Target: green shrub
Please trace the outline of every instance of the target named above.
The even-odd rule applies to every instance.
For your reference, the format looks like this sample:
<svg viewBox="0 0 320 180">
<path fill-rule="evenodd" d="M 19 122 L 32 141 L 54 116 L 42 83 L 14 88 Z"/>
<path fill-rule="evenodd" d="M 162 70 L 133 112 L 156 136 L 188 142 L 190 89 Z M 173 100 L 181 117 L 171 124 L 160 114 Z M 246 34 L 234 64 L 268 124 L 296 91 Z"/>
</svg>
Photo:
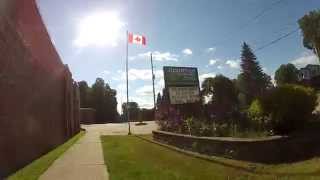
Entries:
<svg viewBox="0 0 320 180">
<path fill-rule="evenodd" d="M 281 134 L 287 134 L 303 126 L 312 115 L 312 111 L 313 111 L 316 105 L 316 96 L 315 91 L 311 88 L 301 86 L 297 85 L 290 85 L 286 84 L 273 89 L 264 96 L 262 100 L 262 105 L 263 111 L 269 115 L 271 119 L 271 124 L 272 128 L 276 133 Z M 254 104 L 251 110 L 259 114 L 261 111 L 254 111 Z"/>
<path fill-rule="evenodd" d="M 251 104 L 248 110 L 248 115 L 250 119 L 259 120 L 264 116 L 264 113 L 261 102 L 259 99 L 255 99 Z"/>
<path fill-rule="evenodd" d="M 262 103 L 260 99 L 255 99 L 251 104 L 247 111 L 247 113 L 250 123 L 249 121 L 249 126 L 253 129 L 259 131 L 264 131 L 266 130 L 268 121 L 269 121 L 268 116 L 265 112 L 263 108 L 263 107 Z"/>
</svg>

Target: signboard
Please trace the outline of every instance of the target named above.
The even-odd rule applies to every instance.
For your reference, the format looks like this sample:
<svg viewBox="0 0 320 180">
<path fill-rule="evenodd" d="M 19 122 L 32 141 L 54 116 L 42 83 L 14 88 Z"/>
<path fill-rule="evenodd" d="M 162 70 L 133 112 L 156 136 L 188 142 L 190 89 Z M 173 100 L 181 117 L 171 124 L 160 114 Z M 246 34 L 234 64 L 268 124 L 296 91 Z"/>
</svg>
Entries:
<svg viewBox="0 0 320 180">
<path fill-rule="evenodd" d="M 173 104 L 179 104 L 194 103 L 200 100 L 199 86 L 198 73 L 197 68 L 187 67 L 172 67 L 166 66 L 162 69 L 164 69 L 164 74 L 165 86 L 169 94 L 170 103 Z"/>
<path fill-rule="evenodd" d="M 169 96 L 171 104 L 181 104 L 192 103 L 196 102 L 200 100 L 199 92 L 199 88 L 195 86 L 190 86 L 192 87 L 169 87 Z"/>
<path fill-rule="evenodd" d="M 188 67 L 170 67 L 166 66 L 162 69 L 164 69 L 164 77 L 166 86 L 199 86 L 198 75 L 197 69 L 196 68 Z"/>
</svg>

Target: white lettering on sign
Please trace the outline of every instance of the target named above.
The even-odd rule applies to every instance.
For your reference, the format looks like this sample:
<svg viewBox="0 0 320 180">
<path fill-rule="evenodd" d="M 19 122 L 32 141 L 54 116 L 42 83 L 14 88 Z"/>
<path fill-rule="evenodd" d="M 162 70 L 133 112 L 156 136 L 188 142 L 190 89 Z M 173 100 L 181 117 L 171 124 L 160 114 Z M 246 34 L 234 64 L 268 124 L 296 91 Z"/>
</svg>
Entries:
<svg viewBox="0 0 320 180">
<path fill-rule="evenodd" d="M 194 103 L 200 100 L 199 92 L 199 88 L 197 87 L 169 87 L 169 92 L 170 100 L 171 104 L 179 104 Z"/>
</svg>

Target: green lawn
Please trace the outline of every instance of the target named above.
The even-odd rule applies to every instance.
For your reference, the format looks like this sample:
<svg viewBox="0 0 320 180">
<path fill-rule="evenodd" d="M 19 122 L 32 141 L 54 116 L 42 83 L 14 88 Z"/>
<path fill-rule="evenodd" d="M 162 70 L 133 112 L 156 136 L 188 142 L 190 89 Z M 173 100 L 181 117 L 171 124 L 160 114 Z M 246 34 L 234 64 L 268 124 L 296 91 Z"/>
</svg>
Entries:
<svg viewBox="0 0 320 180">
<path fill-rule="evenodd" d="M 45 155 L 42 156 L 25 167 L 15 173 L 8 178 L 8 180 L 35 180 L 39 178 L 41 174 L 43 174 L 57 158 L 61 155 L 70 147 L 82 136 L 86 132 L 82 131 L 63 144 L 54 149 Z"/>
<path fill-rule="evenodd" d="M 320 179 L 320 158 L 310 160 L 298 163 L 291 164 L 271 165 L 253 164 L 251 163 L 220 158 L 213 158 L 212 161 L 205 160 L 174 151 L 165 147 L 142 140 L 134 136 L 101 136 L 105 160 L 112 180 L 197 180 L 236 179 L 309 179 Z"/>
</svg>

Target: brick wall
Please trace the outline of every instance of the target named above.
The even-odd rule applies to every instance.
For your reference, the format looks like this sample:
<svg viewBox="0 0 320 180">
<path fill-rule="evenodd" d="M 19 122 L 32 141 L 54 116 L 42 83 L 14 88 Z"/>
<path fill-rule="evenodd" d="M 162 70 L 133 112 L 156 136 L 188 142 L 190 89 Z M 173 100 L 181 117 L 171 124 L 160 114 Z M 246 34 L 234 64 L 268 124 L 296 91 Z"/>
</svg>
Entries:
<svg viewBox="0 0 320 180">
<path fill-rule="evenodd" d="M 51 42 L 50 38 L 43 23 L 36 4 L 34 0 L 23 1 L 19 0 L 1 0 L 0 5 L 0 178 L 6 176 L 29 163 L 62 143 L 79 131 L 79 94 L 77 84 L 73 81 L 72 76 L 67 66 L 64 65 Z"/>
</svg>

